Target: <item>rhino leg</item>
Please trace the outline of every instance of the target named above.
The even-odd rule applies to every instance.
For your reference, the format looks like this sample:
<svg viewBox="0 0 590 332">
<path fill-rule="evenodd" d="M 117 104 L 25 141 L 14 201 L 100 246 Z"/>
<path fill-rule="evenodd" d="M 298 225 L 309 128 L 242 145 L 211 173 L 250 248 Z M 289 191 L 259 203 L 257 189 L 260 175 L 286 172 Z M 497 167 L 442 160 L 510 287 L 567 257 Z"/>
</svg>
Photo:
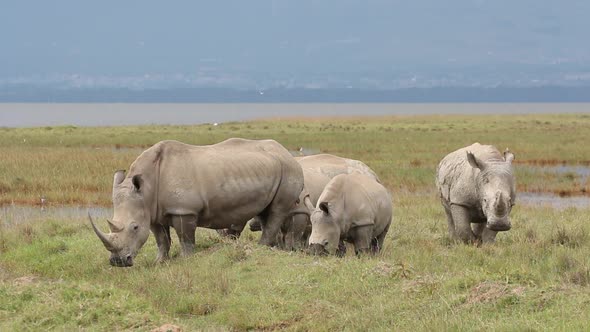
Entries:
<svg viewBox="0 0 590 332">
<path fill-rule="evenodd" d="M 307 240 L 305 234 L 308 224 L 308 219 L 307 215 L 303 214 L 298 214 L 287 218 L 284 222 L 281 228 L 283 249 L 288 250 L 299 250 L 304 248 L 306 244 Z M 280 240 L 278 244 L 281 244 Z"/>
<path fill-rule="evenodd" d="M 356 227 L 350 230 L 352 232 L 351 236 L 355 249 L 355 254 L 359 255 L 370 252 L 371 250 L 372 235 L 373 229 L 372 225 L 368 226 Z"/>
<path fill-rule="evenodd" d="M 293 242 L 292 247 L 293 250 L 300 250 L 305 248 L 310 234 L 306 234 L 307 229 L 309 224 L 310 224 L 308 215 L 303 214 L 298 214 L 293 217 L 291 230 Z"/>
<path fill-rule="evenodd" d="M 380 252 L 383 247 L 385 237 L 387 233 L 390 226 L 388 224 L 381 234 L 376 237 L 378 238 L 373 239 L 371 243 L 371 250 L 373 254 L 376 254 Z"/>
<path fill-rule="evenodd" d="M 277 236 L 279 235 L 280 229 L 284 221 L 287 216 L 285 213 L 281 213 L 272 211 L 268 215 L 266 219 L 262 221 L 262 233 L 259 242 L 260 244 L 270 246 L 277 246 Z"/>
<path fill-rule="evenodd" d="M 245 226 L 245 225 L 241 226 L 232 224 L 230 228 L 224 229 L 220 229 L 216 230 L 219 235 L 223 237 L 227 237 L 234 240 L 237 240 L 240 236 Z"/>
<path fill-rule="evenodd" d="M 459 239 L 466 243 L 471 243 L 475 242 L 476 238 L 471 228 L 470 215 L 468 209 L 462 206 L 458 205 L 452 205 L 451 208 L 452 219 L 454 224 L 455 232 L 455 236 Z"/>
<path fill-rule="evenodd" d="M 443 204 L 447 218 L 448 230 L 448 234 L 451 239 L 456 239 L 455 229 L 455 225 L 453 219 L 452 212 L 451 214 L 451 209 L 443 203 Z"/>
<path fill-rule="evenodd" d="M 294 242 L 292 229 L 293 225 L 293 217 L 287 217 L 281 226 L 280 231 L 277 235 L 277 246 L 282 249 L 288 251 L 293 249 L 293 242 Z"/>
<path fill-rule="evenodd" d="M 158 254 L 156 259 L 156 263 L 163 262 L 169 258 L 169 252 L 171 244 L 170 230 L 168 225 L 165 226 L 160 224 L 151 224 L 150 228 L 155 237 L 158 248 Z"/>
<path fill-rule="evenodd" d="M 345 242 L 341 240 L 339 243 L 338 247 L 336 251 L 336 256 L 338 257 L 342 257 L 346 256 L 347 248 L 347 246 Z"/>
<path fill-rule="evenodd" d="M 477 239 L 483 243 L 494 243 L 497 232 L 489 229 L 490 228 L 487 228 L 485 223 L 474 223 L 476 224 L 472 224 L 473 231 Z"/>
<path fill-rule="evenodd" d="M 186 256 L 191 254 L 194 252 L 195 244 L 195 233 L 197 224 L 197 220 L 195 216 L 189 215 L 180 216 L 180 215 L 171 216 L 172 220 L 172 224 L 178 236 L 179 240 L 181 244 L 181 255 Z"/>
</svg>

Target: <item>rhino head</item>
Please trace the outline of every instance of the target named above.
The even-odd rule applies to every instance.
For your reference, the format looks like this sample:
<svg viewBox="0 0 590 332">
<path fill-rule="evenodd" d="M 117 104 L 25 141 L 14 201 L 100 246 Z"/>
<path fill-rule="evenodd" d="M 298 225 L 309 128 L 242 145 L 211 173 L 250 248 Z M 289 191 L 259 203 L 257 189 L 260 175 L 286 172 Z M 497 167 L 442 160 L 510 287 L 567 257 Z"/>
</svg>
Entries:
<svg viewBox="0 0 590 332">
<path fill-rule="evenodd" d="M 133 266 L 133 260 L 139 250 L 147 240 L 149 236 L 150 212 L 144 199 L 144 182 L 141 175 L 135 175 L 129 178 L 125 178 L 125 171 L 117 171 L 114 176 L 113 187 L 113 195 L 114 215 L 112 221 L 107 220 L 111 232 L 105 234 L 95 225 L 89 214 L 90 222 L 96 234 L 106 247 L 111 252 L 110 265 L 121 267 Z"/>
<path fill-rule="evenodd" d="M 504 153 L 504 160 L 496 161 L 484 161 L 474 156 L 471 152 L 467 152 L 467 160 L 471 166 L 480 170 L 476 177 L 476 185 L 478 198 L 487 221 L 486 227 L 494 231 L 508 231 L 511 227 L 509 216 L 515 201 L 515 183 L 512 171 L 512 163 L 514 156 L 508 149 Z"/>
<path fill-rule="evenodd" d="M 319 202 L 317 207 L 311 215 L 312 231 L 309 240 L 310 249 L 313 254 L 320 254 L 335 253 L 339 244 L 341 232 L 341 227 L 335 212 L 337 211 L 327 202 Z"/>
</svg>

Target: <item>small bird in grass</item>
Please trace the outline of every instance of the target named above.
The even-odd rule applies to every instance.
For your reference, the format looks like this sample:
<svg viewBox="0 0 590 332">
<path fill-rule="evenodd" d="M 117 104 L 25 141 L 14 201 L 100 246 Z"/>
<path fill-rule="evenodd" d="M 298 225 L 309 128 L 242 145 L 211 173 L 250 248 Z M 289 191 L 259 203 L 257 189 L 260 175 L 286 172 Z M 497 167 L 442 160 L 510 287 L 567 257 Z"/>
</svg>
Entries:
<svg viewBox="0 0 590 332">
<path fill-rule="evenodd" d="M 41 206 L 41 210 L 43 211 L 45 210 L 45 206 L 46 200 L 45 196 L 41 196 L 40 200 Z"/>
</svg>

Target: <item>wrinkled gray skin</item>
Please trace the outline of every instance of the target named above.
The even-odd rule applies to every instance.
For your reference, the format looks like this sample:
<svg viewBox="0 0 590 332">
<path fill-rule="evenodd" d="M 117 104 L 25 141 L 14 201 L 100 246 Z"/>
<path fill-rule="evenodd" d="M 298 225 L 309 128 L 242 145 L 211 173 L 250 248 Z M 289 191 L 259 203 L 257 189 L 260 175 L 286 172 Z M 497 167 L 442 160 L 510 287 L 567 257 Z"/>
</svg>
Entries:
<svg viewBox="0 0 590 332">
<path fill-rule="evenodd" d="M 307 247 L 309 237 L 311 230 L 310 214 L 315 208 L 318 199 L 327 183 L 334 177 L 340 174 L 349 174 L 355 172 L 361 173 L 373 179 L 379 183 L 380 181 L 376 174 L 367 165 L 360 161 L 328 154 L 319 154 L 300 157 L 295 157 L 303 169 L 304 177 L 304 190 L 301 192 L 297 206 L 297 213 L 292 217 L 285 220 L 278 235 L 278 242 L 280 247 L 286 250 L 298 250 Z M 250 230 L 255 231 L 260 230 L 259 222 L 256 218 L 250 222 Z"/>
<path fill-rule="evenodd" d="M 380 181 L 378 177 L 372 169 L 362 162 L 357 160 L 346 158 L 328 154 L 318 154 L 309 156 L 297 157 L 295 158 L 301 166 L 302 168 L 306 168 L 323 174 L 331 179 L 340 174 L 350 174 L 354 172 L 357 172 L 371 178 L 380 183 Z"/>
<path fill-rule="evenodd" d="M 469 243 L 477 241 L 482 242 L 494 242 L 497 232 L 510 230 L 511 226 L 509 215 L 516 199 L 515 182 L 512 168 L 513 154 L 507 150 L 502 154 L 493 146 L 476 143 L 470 146 L 460 149 L 449 154 L 439 163 L 436 174 L 436 185 L 439 192 L 441 201 L 447 216 L 449 237 Z"/>
<path fill-rule="evenodd" d="M 375 253 L 379 252 L 383 245 L 384 240 L 392 221 L 392 213 L 393 209 L 391 197 L 387 189 L 370 177 L 357 173 L 337 175 L 325 187 L 311 216 L 312 232 L 309 239 L 309 244 L 313 253 L 318 254 L 327 253 L 345 255 L 345 246 L 343 241 L 353 243 L 357 255 L 368 252 Z"/>
<path fill-rule="evenodd" d="M 292 213 L 303 186 L 303 174 L 300 166 L 285 148 L 273 140 L 256 141 L 234 138 L 209 146 L 194 146 L 174 141 L 162 141 L 143 152 L 133 163 L 128 174 L 123 171 L 115 172 L 113 190 L 114 217 L 109 223 L 110 233 L 106 234 L 100 231 L 91 220 L 94 230 L 111 254 L 110 263 L 115 266 L 131 266 L 138 251 L 148 238 L 150 229 L 155 236 L 158 247 L 157 261 L 167 260 L 171 242 L 170 225 L 175 229 L 180 241 L 183 255 L 191 254 L 195 245 L 195 230 L 197 226 L 215 229 L 229 229 L 240 232 L 248 220 L 258 215 L 262 223 L 261 244 L 273 246 L 283 221 Z"/>
</svg>

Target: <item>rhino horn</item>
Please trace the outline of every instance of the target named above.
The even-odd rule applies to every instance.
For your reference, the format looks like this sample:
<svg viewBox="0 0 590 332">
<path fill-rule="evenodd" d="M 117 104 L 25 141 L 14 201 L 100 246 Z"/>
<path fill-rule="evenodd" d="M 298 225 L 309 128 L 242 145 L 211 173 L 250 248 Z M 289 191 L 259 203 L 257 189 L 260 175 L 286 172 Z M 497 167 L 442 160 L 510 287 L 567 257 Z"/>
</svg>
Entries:
<svg viewBox="0 0 590 332">
<path fill-rule="evenodd" d="M 109 234 L 105 234 L 97 228 L 93 221 L 91 216 L 88 212 L 88 217 L 93 228 L 96 234 L 103 243 L 107 249 L 107 250 L 111 251 L 114 247 L 113 242 L 110 237 Z"/>
<path fill-rule="evenodd" d="M 125 177 L 125 170 L 117 170 L 114 175 L 113 182 L 113 187 L 114 187 L 122 183 Z"/>
<path fill-rule="evenodd" d="M 498 215 L 504 215 L 506 212 L 506 205 L 504 201 L 502 192 L 497 192 L 496 197 L 496 211 Z"/>
<path fill-rule="evenodd" d="M 109 227 L 109 228 L 113 233 L 120 232 L 124 229 L 123 228 L 115 224 L 111 221 L 107 219 L 107 220 Z"/>
<path fill-rule="evenodd" d="M 310 212 L 315 210 L 313 209 L 315 209 L 310 199 L 309 195 L 307 195 L 306 197 L 305 195 L 304 202 L 305 206 L 309 209 Z"/>
</svg>

